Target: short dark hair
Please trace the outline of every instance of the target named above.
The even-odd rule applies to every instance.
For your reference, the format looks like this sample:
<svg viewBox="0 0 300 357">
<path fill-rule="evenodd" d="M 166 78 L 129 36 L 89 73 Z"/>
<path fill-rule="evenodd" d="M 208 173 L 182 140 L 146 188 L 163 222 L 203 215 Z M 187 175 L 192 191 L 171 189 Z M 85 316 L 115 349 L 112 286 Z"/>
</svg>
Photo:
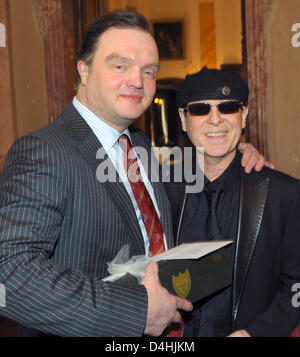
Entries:
<svg viewBox="0 0 300 357">
<path fill-rule="evenodd" d="M 87 65 L 91 65 L 94 57 L 96 48 L 100 37 L 104 32 L 113 27 L 126 29 L 129 28 L 134 28 L 142 30 L 152 35 L 152 29 L 150 23 L 146 20 L 144 16 L 140 14 L 133 11 L 127 10 L 119 10 L 110 12 L 102 16 L 95 19 L 88 27 L 82 38 L 78 56 L 76 61 L 83 60 Z M 80 82 L 80 77 L 77 68 L 75 73 L 76 79 L 76 87 Z"/>
</svg>

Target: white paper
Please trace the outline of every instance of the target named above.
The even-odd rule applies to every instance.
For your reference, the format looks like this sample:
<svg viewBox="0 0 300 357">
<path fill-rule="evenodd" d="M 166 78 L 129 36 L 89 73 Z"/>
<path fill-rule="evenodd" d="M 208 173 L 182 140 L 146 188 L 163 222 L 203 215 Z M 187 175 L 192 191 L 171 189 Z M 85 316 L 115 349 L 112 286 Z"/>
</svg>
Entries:
<svg viewBox="0 0 300 357">
<path fill-rule="evenodd" d="M 233 242 L 227 240 L 225 241 L 209 241 L 190 243 L 185 243 L 175 247 L 159 255 L 153 256 L 155 257 L 150 258 L 150 261 L 155 261 L 155 262 L 163 260 L 189 259 L 197 259 L 206 255 L 227 245 Z"/>
<path fill-rule="evenodd" d="M 111 275 L 103 279 L 103 281 L 116 281 L 128 273 L 136 277 L 140 281 L 144 276 L 146 268 L 150 261 L 156 262 L 164 260 L 189 259 L 197 259 L 204 256 L 225 246 L 233 242 L 228 240 L 226 241 L 209 241 L 190 243 L 185 243 L 171 249 L 166 252 L 151 258 L 144 256 L 133 256 L 130 260 L 129 253 L 130 250 L 128 245 L 123 246 L 122 248 L 113 260 L 107 263 L 108 265 L 108 271 Z"/>
</svg>

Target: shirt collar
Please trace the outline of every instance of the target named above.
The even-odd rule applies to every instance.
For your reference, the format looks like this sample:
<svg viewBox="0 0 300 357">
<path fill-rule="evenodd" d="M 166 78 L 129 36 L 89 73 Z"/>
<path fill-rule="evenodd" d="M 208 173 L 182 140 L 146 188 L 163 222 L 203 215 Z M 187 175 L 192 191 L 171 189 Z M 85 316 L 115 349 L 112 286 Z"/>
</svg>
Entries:
<svg viewBox="0 0 300 357">
<path fill-rule="evenodd" d="M 128 136 L 132 142 L 128 128 L 121 133 L 116 129 L 112 127 L 106 123 L 97 116 L 90 110 L 80 102 L 78 100 L 75 95 L 73 99 L 73 104 L 76 109 L 91 128 L 94 133 L 97 137 L 106 151 L 111 150 L 118 141 L 120 136 L 124 134 Z"/>
<path fill-rule="evenodd" d="M 230 164 L 222 174 L 222 175 L 212 182 L 209 181 L 205 175 L 204 180 L 204 187 L 211 186 L 220 185 L 222 188 L 224 192 L 232 192 L 237 190 L 239 186 L 240 172 L 241 160 L 241 156 L 240 152 L 237 150 L 234 158 Z"/>
</svg>

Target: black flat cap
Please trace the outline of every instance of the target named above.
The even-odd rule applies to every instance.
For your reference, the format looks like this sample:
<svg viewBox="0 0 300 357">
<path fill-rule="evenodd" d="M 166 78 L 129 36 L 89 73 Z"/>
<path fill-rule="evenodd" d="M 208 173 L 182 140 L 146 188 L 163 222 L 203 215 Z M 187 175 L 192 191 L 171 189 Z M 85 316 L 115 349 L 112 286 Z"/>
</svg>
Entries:
<svg viewBox="0 0 300 357">
<path fill-rule="evenodd" d="M 246 82 L 231 71 L 227 69 L 223 70 L 211 69 L 205 67 L 197 73 L 191 75 L 187 75 L 183 83 L 177 92 L 176 99 L 178 107 L 184 108 L 190 102 L 199 100 L 218 99 L 232 99 L 241 101 L 246 106 L 248 103 L 249 90 Z"/>
</svg>

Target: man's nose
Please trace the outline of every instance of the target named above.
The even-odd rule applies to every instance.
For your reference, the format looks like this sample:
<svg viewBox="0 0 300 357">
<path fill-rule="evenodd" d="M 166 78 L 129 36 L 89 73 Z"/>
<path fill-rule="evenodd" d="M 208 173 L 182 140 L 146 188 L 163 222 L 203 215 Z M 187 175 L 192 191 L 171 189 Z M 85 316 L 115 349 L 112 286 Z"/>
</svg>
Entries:
<svg viewBox="0 0 300 357">
<path fill-rule="evenodd" d="M 142 88 L 143 86 L 143 79 L 141 71 L 139 68 L 132 68 L 128 75 L 127 84 L 129 86 L 133 86 L 137 88 Z"/>
<path fill-rule="evenodd" d="M 210 113 L 209 111 L 207 122 L 211 124 L 216 126 L 217 125 L 221 122 L 223 121 L 222 116 L 219 111 L 217 106 L 216 105 L 212 105 L 211 108 Z"/>
</svg>

